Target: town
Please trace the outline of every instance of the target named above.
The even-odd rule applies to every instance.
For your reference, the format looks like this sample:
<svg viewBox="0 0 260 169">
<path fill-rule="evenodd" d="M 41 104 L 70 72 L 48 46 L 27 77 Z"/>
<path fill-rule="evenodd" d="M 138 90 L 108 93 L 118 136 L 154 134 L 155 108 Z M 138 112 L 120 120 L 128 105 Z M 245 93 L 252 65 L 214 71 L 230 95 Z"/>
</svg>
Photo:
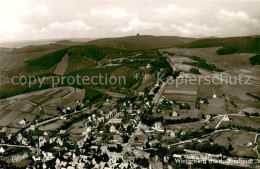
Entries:
<svg viewBox="0 0 260 169">
<path fill-rule="evenodd" d="M 222 70 L 206 63 L 205 67 L 199 67 L 195 63 L 205 62 L 200 58 L 189 54 L 193 49 L 182 50 L 173 48 L 165 49 L 127 53 L 127 57 L 122 52 L 115 58 L 101 59 L 95 69 L 110 69 L 115 67 L 128 65 L 138 71 L 132 72 L 130 80 L 135 82 L 128 90 L 123 87 L 116 87 L 111 91 L 103 89 L 96 90 L 82 87 L 70 86 L 57 86 L 47 89 L 16 95 L 0 100 L 0 166 L 7 168 L 54 168 L 58 169 L 69 168 L 148 168 L 152 169 L 169 168 L 184 168 L 189 166 L 200 167 L 211 164 L 217 167 L 225 166 L 242 167 L 254 167 L 259 165 L 259 145 L 260 119 L 257 109 L 252 106 L 259 103 L 254 94 L 242 93 L 238 86 L 214 84 L 196 83 L 196 77 L 201 80 L 206 77 L 218 77 L 219 82 L 223 80 L 220 75 Z M 243 90 L 259 91 L 258 78 L 253 77 L 247 86 L 243 86 Z M 243 72 L 245 77 L 259 71 L 259 67 Z M 225 72 L 225 76 L 239 76 L 233 72 Z M 186 83 L 176 85 L 179 80 Z M 158 76 L 163 78 L 155 80 Z M 125 82 L 129 83 L 129 77 Z M 168 83 L 169 79 L 173 82 Z"/>
</svg>

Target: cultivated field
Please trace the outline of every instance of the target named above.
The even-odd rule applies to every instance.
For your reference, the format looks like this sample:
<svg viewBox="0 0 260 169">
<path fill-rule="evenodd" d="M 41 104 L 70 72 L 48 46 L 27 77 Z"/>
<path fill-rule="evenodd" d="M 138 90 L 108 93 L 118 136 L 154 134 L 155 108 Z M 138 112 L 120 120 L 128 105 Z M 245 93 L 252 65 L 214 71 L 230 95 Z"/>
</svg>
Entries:
<svg viewBox="0 0 260 169">
<path fill-rule="evenodd" d="M 59 115 L 57 109 L 58 107 L 62 107 L 66 108 L 70 106 L 71 108 L 75 108 L 77 105 L 76 100 L 81 100 L 84 98 L 85 94 L 84 90 L 79 89 L 75 89 L 71 87 L 61 87 L 59 88 L 55 88 L 24 94 L 1 100 L 0 119 L 0 126 L 19 127 L 17 128 L 23 127 L 18 123 L 24 118 L 30 122 L 34 121 L 37 115 L 41 114 L 38 120 L 44 120 L 45 118 L 49 118 L 54 116 Z"/>
</svg>

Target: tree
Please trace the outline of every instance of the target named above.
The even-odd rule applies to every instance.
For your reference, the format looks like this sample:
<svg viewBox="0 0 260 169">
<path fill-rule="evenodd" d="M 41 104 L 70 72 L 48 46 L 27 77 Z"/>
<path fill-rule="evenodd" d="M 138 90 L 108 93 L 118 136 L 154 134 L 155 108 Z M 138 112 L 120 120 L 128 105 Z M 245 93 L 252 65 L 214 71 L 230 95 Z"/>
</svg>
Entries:
<svg viewBox="0 0 260 169">
<path fill-rule="evenodd" d="M 228 150 L 230 151 L 234 150 L 233 149 L 232 145 L 230 144 L 229 143 Z"/>
<path fill-rule="evenodd" d="M 201 74 L 199 71 L 199 69 L 193 68 L 191 68 L 190 71 L 190 73 L 197 74 Z"/>
</svg>

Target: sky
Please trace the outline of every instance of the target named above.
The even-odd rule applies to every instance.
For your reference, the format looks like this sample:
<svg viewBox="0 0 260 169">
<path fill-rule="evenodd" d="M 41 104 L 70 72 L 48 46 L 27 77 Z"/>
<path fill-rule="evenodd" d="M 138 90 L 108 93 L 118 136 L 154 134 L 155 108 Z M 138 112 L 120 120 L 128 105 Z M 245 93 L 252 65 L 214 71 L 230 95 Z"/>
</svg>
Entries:
<svg viewBox="0 0 260 169">
<path fill-rule="evenodd" d="M 49 39 L 84 38 L 97 38 L 114 37 L 135 35 L 139 32 L 141 35 L 172 36 L 192 37 L 197 38 L 213 36 L 220 37 L 260 35 L 260 0 L 221 0 L 217 1 L 211 0 L 133 0 L 38 0 L 0 0 L 0 43 L 8 42 Z"/>
</svg>

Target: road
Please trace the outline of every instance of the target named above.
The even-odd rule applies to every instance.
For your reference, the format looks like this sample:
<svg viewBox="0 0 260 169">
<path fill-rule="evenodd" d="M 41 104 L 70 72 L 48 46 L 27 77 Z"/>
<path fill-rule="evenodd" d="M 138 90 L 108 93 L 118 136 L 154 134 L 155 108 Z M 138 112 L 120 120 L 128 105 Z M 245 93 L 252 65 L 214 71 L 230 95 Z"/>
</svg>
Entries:
<svg viewBox="0 0 260 169">
<path fill-rule="evenodd" d="M 168 83 L 164 82 L 161 87 L 160 89 L 154 98 L 153 101 L 154 104 L 157 104 L 161 96 L 167 85 L 167 84 Z"/>
<path fill-rule="evenodd" d="M 129 139 L 127 144 L 124 148 L 122 152 L 123 155 L 128 151 L 130 147 L 136 136 L 136 133 L 140 132 L 140 123 L 141 125 L 140 121 L 137 127 L 137 128 L 133 134 L 132 132 L 132 135 L 130 139 Z"/>
<path fill-rule="evenodd" d="M 225 114 L 216 126 L 215 129 L 219 129 L 217 128 L 219 127 L 221 123 L 224 119 L 226 116 Z"/>
<path fill-rule="evenodd" d="M 5 146 L 12 147 L 16 147 L 27 148 L 31 148 L 33 146 L 25 145 L 20 145 L 6 144 L 0 144 L 0 146 Z"/>
</svg>

